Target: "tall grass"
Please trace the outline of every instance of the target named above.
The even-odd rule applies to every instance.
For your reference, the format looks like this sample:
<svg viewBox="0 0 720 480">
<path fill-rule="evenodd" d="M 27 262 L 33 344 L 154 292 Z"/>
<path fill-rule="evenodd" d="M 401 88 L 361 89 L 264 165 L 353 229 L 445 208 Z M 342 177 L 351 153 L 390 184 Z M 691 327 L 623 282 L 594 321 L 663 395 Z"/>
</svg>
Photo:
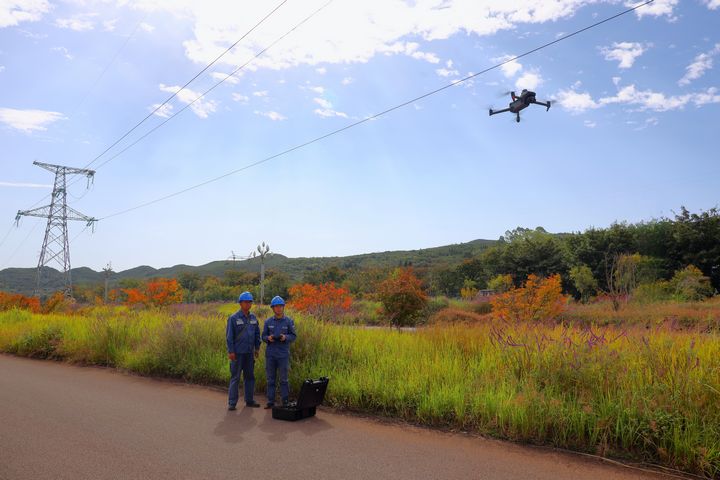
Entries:
<svg viewBox="0 0 720 480">
<path fill-rule="evenodd" d="M 337 407 L 378 413 L 425 424 L 458 428 L 510 439 L 655 462 L 714 477 L 720 476 L 720 337 L 717 332 L 704 333 L 676 329 L 667 324 L 624 327 L 611 324 L 600 327 L 549 325 L 501 325 L 485 322 L 423 328 L 414 333 L 329 325 L 304 316 L 295 316 L 299 335 L 293 347 L 291 383 L 295 392 L 304 377 L 330 376 L 331 380 L 327 401 Z M 0 350 L 18 354 L 113 366 L 147 374 L 181 378 L 194 382 L 225 385 L 229 377 L 224 341 L 225 317 L 232 307 L 222 307 L 222 314 L 137 311 L 120 308 L 99 308 L 71 315 L 36 315 L 16 310 L 0 313 Z M 259 392 L 266 386 L 262 357 L 256 370 Z"/>
</svg>

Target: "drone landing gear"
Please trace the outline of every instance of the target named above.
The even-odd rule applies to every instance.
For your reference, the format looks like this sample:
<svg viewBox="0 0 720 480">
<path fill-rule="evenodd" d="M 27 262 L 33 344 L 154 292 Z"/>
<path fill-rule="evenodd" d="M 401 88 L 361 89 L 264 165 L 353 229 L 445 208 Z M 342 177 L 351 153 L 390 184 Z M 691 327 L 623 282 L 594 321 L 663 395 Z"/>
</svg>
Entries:
<svg viewBox="0 0 720 480">
<path fill-rule="evenodd" d="M 520 120 L 520 114 L 519 111 L 516 115 L 516 122 L 518 122 L 519 124 Z"/>
</svg>

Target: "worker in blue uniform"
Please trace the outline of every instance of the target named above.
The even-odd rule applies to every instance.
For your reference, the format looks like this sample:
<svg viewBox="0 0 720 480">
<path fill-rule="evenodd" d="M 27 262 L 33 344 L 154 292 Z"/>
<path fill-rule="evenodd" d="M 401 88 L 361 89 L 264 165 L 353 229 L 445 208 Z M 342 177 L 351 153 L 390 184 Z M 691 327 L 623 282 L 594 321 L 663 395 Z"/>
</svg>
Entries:
<svg viewBox="0 0 720 480">
<path fill-rule="evenodd" d="M 296 333 L 294 323 L 292 319 L 284 315 L 285 300 L 276 295 L 271 301 L 271 307 L 275 315 L 264 322 L 262 341 L 267 344 L 266 349 L 267 401 L 266 409 L 272 408 L 275 402 L 277 375 L 279 373 L 280 393 L 283 406 L 288 404 L 289 391 L 288 378 L 290 349 L 289 344 L 296 340 Z"/>
<path fill-rule="evenodd" d="M 260 338 L 260 328 L 257 318 L 250 311 L 253 301 L 251 292 L 243 292 L 239 297 L 240 310 L 229 316 L 226 329 L 226 338 L 231 377 L 229 387 L 228 410 L 235 410 L 239 397 L 239 379 L 242 371 L 244 383 L 244 399 L 247 407 L 257 407 L 261 406 L 254 400 L 254 391 L 255 383 L 254 368 L 255 360 L 258 356 L 261 343 Z"/>
</svg>

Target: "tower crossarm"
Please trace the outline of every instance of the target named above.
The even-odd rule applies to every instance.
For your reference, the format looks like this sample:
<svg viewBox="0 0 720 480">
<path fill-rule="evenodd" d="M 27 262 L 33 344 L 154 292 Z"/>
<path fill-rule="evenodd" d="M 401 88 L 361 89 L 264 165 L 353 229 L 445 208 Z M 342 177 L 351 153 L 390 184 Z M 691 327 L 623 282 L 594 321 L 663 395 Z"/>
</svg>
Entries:
<svg viewBox="0 0 720 480">
<path fill-rule="evenodd" d="M 63 166 L 59 165 L 49 164 L 37 161 L 34 161 L 33 164 L 45 169 L 51 172 L 55 173 L 59 170 L 63 170 L 67 174 L 75 174 L 84 175 L 88 177 L 94 177 L 95 172 L 94 170 Z"/>
<path fill-rule="evenodd" d="M 55 213 L 51 213 L 51 206 L 48 205 L 29 210 L 19 210 L 16 215 L 16 221 L 19 221 L 22 216 L 28 216 L 46 218 L 50 218 L 51 216 L 62 220 L 85 221 L 89 227 L 91 225 L 98 220 L 97 219 L 83 214 L 68 206 L 66 208 L 66 215 L 62 215 L 57 212 Z"/>
</svg>

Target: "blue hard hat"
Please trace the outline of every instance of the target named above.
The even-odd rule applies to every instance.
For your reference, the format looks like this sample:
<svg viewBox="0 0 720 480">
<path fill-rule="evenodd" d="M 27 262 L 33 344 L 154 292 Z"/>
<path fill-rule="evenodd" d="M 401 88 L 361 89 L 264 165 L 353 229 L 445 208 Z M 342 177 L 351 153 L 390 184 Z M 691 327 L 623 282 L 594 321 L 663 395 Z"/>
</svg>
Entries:
<svg viewBox="0 0 720 480">
<path fill-rule="evenodd" d="M 245 291 L 239 296 L 238 301 L 239 302 L 248 301 L 252 302 L 253 301 L 253 297 L 251 293 L 247 291 Z"/>
<path fill-rule="evenodd" d="M 279 305 L 285 305 L 285 302 L 282 297 L 278 296 L 275 296 L 271 301 L 271 307 L 273 307 Z"/>
</svg>

